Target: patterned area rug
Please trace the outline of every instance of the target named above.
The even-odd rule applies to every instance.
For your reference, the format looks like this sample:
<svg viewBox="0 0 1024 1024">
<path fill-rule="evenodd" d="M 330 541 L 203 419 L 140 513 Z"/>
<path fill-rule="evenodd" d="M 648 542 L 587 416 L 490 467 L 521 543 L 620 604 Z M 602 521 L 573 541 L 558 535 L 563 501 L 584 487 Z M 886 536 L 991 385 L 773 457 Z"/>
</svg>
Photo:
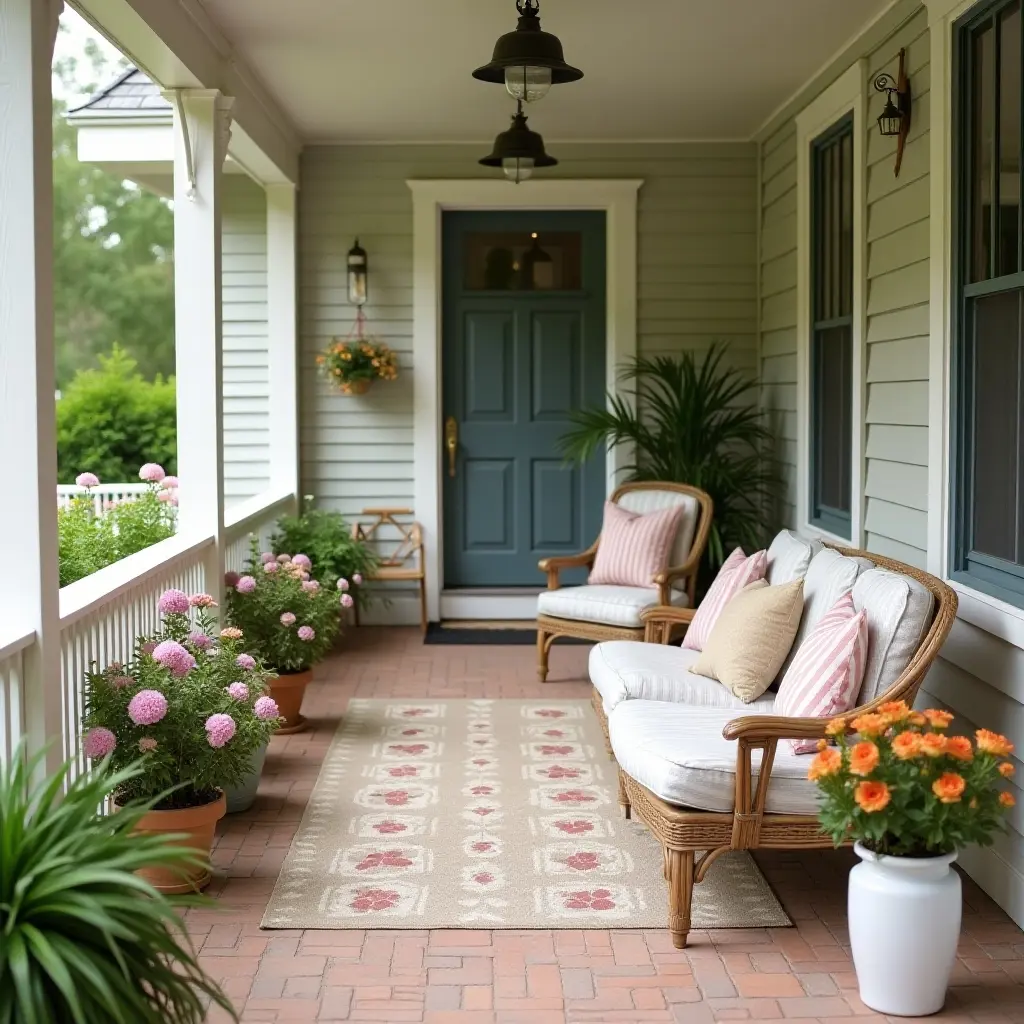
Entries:
<svg viewBox="0 0 1024 1024">
<path fill-rule="evenodd" d="M 664 927 L 668 916 L 660 846 L 641 823 L 622 820 L 618 809 L 614 766 L 607 757 L 597 719 L 586 701 L 452 700 L 413 703 L 390 700 L 353 700 L 328 754 L 262 922 L 263 928 L 425 928 L 550 929 Z M 733 852 L 718 859 L 694 892 L 693 928 L 786 926 L 791 923 L 749 854 Z"/>
</svg>

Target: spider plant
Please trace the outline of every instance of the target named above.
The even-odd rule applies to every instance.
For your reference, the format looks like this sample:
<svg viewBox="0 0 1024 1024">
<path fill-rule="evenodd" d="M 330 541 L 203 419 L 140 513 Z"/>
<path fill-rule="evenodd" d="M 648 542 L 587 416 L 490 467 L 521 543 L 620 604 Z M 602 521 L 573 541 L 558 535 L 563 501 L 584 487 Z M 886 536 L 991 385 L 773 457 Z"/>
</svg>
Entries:
<svg viewBox="0 0 1024 1024">
<path fill-rule="evenodd" d="M 607 407 L 582 408 L 573 414 L 574 427 L 559 440 L 565 457 L 583 462 L 602 447 L 628 446 L 635 461 L 624 469 L 629 480 L 658 480 L 687 483 L 705 490 L 714 500 L 714 515 L 706 556 L 711 569 L 721 564 L 729 547 L 739 544 L 749 551 L 761 546 L 765 538 L 765 511 L 782 482 L 766 457 L 771 435 L 761 421 L 754 394 L 756 383 L 722 364 L 725 348 L 715 344 L 700 358 L 690 351 L 677 356 L 638 357 L 630 361 L 620 373 L 620 381 L 636 383 L 622 393 L 609 396 Z"/>
<path fill-rule="evenodd" d="M 135 767 L 112 773 L 105 764 L 71 781 L 62 797 L 68 765 L 48 779 L 40 778 L 41 755 L 27 759 L 19 748 L 8 765 L 0 761 L 0 1024 L 196 1024 L 204 1020 L 211 1000 L 238 1020 L 224 992 L 201 970 L 176 907 L 199 904 L 201 897 L 169 900 L 133 873 L 142 867 L 188 863 L 195 855 L 161 836 L 138 833 L 134 828 L 151 803 L 134 803 L 106 817 L 97 810 L 137 774 Z"/>
</svg>

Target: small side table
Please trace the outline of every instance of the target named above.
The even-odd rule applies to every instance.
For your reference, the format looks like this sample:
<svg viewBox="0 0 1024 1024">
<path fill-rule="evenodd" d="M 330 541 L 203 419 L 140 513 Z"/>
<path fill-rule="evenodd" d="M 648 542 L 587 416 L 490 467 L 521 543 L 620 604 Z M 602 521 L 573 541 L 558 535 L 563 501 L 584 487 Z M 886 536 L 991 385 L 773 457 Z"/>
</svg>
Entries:
<svg viewBox="0 0 1024 1024">
<path fill-rule="evenodd" d="M 424 548 L 421 525 L 414 521 L 400 521 L 397 517 L 408 517 L 414 514 L 411 508 L 364 508 L 361 515 L 374 517 L 373 522 L 353 524 L 352 535 L 355 540 L 375 544 L 382 555 L 377 570 L 368 577 L 374 581 L 419 582 L 421 630 L 425 635 L 427 628 L 427 615 Z M 358 603 L 355 608 L 355 625 L 359 625 Z"/>
</svg>

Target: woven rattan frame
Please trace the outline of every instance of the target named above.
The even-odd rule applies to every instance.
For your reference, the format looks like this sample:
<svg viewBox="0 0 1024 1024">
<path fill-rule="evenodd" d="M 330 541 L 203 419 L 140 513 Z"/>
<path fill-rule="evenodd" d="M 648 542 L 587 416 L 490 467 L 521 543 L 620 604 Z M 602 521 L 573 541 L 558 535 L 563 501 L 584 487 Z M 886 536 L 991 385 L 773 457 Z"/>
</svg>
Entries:
<svg viewBox="0 0 1024 1024">
<path fill-rule="evenodd" d="M 828 720 L 763 715 L 740 717 L 730 721 L 722 732 L 726 739 L 737 741 L 735 804 L 732 813 L 708 812 L 670 805 L 619 769 L 619 799 L 628 818 L 633 810 L 662 843 L 669 891 L 669 927 L 675 947 L 684 949 L 690 927 L 693 884 L 702 880 L 714 859 L 727 850 L 831 848 L 832 840 L 821 832 L 816 815 L 765 814 L 765 802 L 777 745 L 782 738 L 823 738 Z M 935 576 L 903 563 L 862 550 L 836 547 L 840 554 L 868 559 L 877 567 L 903 574 L 926 586 L 936 599 L 931 625 L 903 672 L 890 688 L 857 710 L 866 712 L 889 700 L 913 701 L 927 671 L 938 654 L 954 622 L 958 600 L 953 590 Z M 649 627 L 665 621 L 678 622 L 678 608 L 654 608 L 643 615 Z M 599 694 L 593 704 L 607 738 L 608 725 Z M 751 770 L 752 752 L 762 751 L 761 766 L 755 783 Z"/>
<path fill-rule="evenodd" d="M 697 574 L 710 531 L 713 513 L 713 501 L 706 492 L 686 484 L 655 481 L 639 481 L 620 485 L 609 499 L 615 504 L 627 492 L 643 490 L 671 491 L 692 496 L 698 503 L 697 520 L 693 541 L 686 562 L 657 574 L 652 581 L 659 589 L 659 606 L 669 606 L 671 589 L 680 580 L 685 580 L 690 605 L 694 605 Z M 538 678 L 543 682 L 547 680 L 549 652 L 556 637 L 571 637 L 599 642 L 611 640 L 644 640 L 646 627 L 642 625 L 635 628 L 539 615 L 537 621 Z M 547 590 L 559 590 L 559 574 L 564 569 L 593 566 L 600 540 L 599 536 L 587 550 L 576 555 L 552 557 L 541 560 L 538 567 L 547 577 Z"/>
</svg>

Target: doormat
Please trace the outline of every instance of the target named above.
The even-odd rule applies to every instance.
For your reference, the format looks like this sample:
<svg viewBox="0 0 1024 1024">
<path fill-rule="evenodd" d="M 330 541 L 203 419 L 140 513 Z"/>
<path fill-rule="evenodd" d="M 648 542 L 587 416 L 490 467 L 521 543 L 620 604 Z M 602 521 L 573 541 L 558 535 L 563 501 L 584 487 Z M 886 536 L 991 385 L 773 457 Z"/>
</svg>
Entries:
<svg viewBox="0 0 1024 1024">
<path fill-rule="evenodd" d="M 376 929 L 480 928 L 500 929 L 665 928 L 668 908 L 661 847 L 643 824 L 620 818 L 615 770 L 605 751 L 599 725 L 587 701 L 453 700 L 438 701 L 352 700 L 331 746 L 263 918 L 263 928 Z M 694 893 L 693 929 L 788 926 L 791 922 L 748 853 L 732 851 L 716 860 Z"/>
<path fill-rule="evenodd" d="M 513 627 L 480 628 L 466 627 L 451 627 L 431 621 L 424 637 L 424 643 L 430 645 L 459 645 L 536 646 L 536 628 L 532 626 L 519 628 Z M 559 638 L 554 642 L 558 645 L 591 645 L 593 641 L 577 638 Z"/>
</svg>

